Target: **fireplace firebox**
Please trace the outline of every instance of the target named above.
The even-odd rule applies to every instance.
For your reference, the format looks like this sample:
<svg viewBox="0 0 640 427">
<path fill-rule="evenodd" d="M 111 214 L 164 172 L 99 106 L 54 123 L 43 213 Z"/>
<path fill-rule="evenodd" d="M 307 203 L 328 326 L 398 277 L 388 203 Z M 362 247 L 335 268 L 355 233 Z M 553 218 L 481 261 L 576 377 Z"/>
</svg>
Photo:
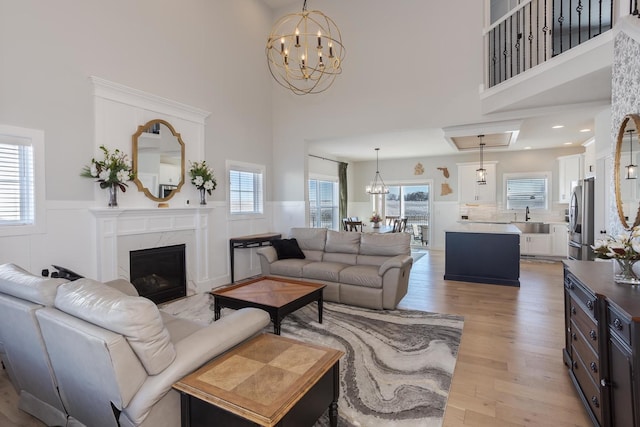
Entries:
<svg viewBox="0 0 640 427">
<path fill-rule="evenodd" d="M 185 244 L 130 251 L 130 280 L 140 295 L 145 297 L 158 304 L 186 296 L 186 277 Z"/>
</svg>

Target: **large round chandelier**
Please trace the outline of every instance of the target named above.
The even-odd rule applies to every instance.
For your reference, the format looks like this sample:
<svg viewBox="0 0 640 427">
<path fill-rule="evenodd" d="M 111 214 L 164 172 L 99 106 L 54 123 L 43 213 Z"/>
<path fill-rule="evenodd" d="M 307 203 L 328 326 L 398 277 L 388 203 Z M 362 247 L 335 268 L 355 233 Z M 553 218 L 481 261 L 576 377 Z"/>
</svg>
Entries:
<svg viewBox="0 0 640 427">
<path fill-rule="evenodd" d="M 307 1 L 304 0 L 302 12 L 285 15 L 276 22 L 267 41 L 266 52 L 270 72 L 278 83 L 298 95 L 317 93 L 327 90 L 342 71 L 341 65 L 345 55 L 340 32 L 333 20 L 318 10 L 307 11 Z"/>
</svg>

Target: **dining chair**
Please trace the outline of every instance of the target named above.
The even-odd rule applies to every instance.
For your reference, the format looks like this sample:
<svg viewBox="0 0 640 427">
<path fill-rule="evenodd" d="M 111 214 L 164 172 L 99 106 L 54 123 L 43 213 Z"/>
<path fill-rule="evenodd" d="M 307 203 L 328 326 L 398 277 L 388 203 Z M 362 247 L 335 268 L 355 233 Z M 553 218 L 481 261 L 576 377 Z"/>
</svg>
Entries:
<svg viewBox="0 0 640 427">
<path fill-rule="evenodd" d="M 362 232 L 362 229 L 363 225 L 362 221 L 351 221 L 347 220 L 346 222 L 345 220 L 345 231 L 357 231 Z"/>
<path fill-rule="evenodd" d="M 428 245 L 429 231 L 429 226 L 427 225 L 420 225 L 421 233 L 421 243 L 424 245 Z"/>
<path fill-rule="evenodd" d="M 406 228 L 407 218 L 400 218 L 395 220 L 394 219 L 393 232 L 404 232 Z"/>
</svg>

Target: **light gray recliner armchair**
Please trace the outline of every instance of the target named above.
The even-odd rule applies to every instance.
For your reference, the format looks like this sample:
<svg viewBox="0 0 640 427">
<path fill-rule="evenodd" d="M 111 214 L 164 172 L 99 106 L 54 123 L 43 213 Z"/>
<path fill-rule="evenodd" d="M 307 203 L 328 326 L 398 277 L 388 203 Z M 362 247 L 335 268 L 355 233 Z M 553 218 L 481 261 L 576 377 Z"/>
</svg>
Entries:
<svg viewBox="0 0 640 427">
<path fill-rule="evenodd" d="M 89 279 L 81 279 L 59 286 L 55 300 L 55 308 L 42 308 L 37 314 L 63 402 L 69 414 L 69 425 L 82 425 L 96 427 L 128 426 L 180 426 L 180 394 L 171 388 L 172 384 L 218 355 L 256 334 L 269 324 L 270 318 L 265 311 L 250 308 L 239 310 L 205 327 L 161 313 L 153 302 L 145 298 L 128 295 L 115 288 Z M 130 284 L 130 295 L 136 292 Z"/>
<path fill-rule="evenodd" d="M 0 268 L 0 357 L 11 381 L 19 395 L 19 408 L 39 419 L 49 426 L 66 426 L 67 415 L 58 391 L 55 377 L 51 368 L 50 361 L 35 313 L 47 306 L 53 306 L 57 288 L 68 280 L 60 279 L 49 279 L 33 275 L 14 264 L 2 264 Z"/>
</svg>

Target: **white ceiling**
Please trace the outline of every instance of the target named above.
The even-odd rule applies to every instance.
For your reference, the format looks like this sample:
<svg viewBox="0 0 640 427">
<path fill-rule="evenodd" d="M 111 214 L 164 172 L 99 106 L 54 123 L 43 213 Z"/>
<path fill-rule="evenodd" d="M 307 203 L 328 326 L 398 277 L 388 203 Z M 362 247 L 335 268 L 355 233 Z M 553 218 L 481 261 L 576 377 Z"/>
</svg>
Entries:
<svg viewBox="0 0 640 427">
<path fill-rule="evenodd" d="M 594 117 L 605 108 L 611 92 L 611 76 L 610 67 L 583 75 L 551 88 L 538 88 L 538 82 L 532 82 L 536 95 L 513 101 L 509 107 L 495 114 L 487 114 L 485 123 L 458 123 L 459 127 L 468 127 L 467 136 L 495 133 L 490 130 L 492 123 L 501 120 L 519 120 L 520 130 L 515 141 L 508 148 L 493 148 L 489 150 L 510 150 L 539 149 L 572 146 L 579 146 L 594 137 Z M 453 143 L 446 138 L 446 128 L 417 128 L 393 130 L 368 134 L 337 136 L 325 139 L 308 140 L 310 153 L 326 156 L 332 156 L 341 160 L 352 161 L 376 160 L 374 148 L 380 147 L 380 158 L 399 158 L 453 155 L 460 153 Z M 302 0 L 261 0 L 273 9 L 298 3 L 302 6 Z M 575 109 L 567 108 L 568 105 L 580 105 Z M 563 125 L 558 129 L 552 129 L 557 125 Z M 591 88 L 587 92 L 584 88 Z"/>
<path fill-rule="evenodd" d="M 452 155 L 460 153 L 454 145 L 445 138 L 445 130 L 439 129 L 417 129 L 310 141 L 310 151 L 353 161 L 375 160 L 375 147 L 380 148 L 380 158 L 402 158 Z M 578 111 L 564 111 L 523 119 L 516 141 L 507 148 L 491 148 L 486 150 L 505 150 L 509 151 L 529 149 L 537 149 L 579 146 L 594 137 L 594 117 L 605 107 L 596 106 Z M 491 128 L 490 123 L 471 125 L 469 135 L 474 135 L 492 132 L 484 132 L 483 127 Z M 562 129 L 553 129 L 555 125 L 563 125 Z M 589 128 L 588 132 L 581 131 Z"/>
</svg>

